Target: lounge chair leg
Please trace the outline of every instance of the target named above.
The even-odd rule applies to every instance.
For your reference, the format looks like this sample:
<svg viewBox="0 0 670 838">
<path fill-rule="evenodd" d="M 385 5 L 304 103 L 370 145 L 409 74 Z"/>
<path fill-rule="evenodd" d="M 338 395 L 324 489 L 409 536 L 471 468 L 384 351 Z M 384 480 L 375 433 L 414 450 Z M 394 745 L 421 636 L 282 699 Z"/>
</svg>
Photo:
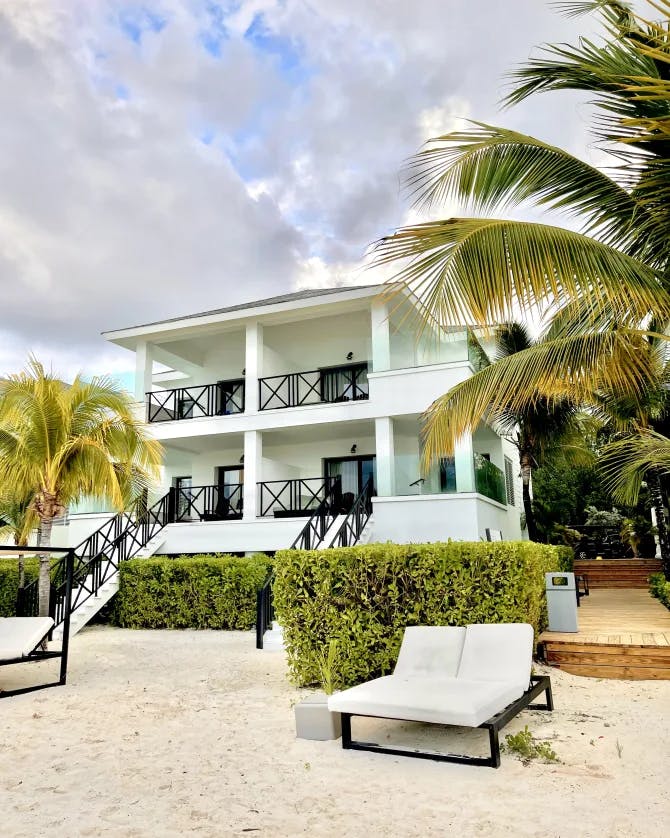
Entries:
<svg viewBox="0 0 670 838">
<path fill-rule="evenodd" d="M 552 690 L 551 683 L 549 680 L 545 691 L 547 710 L 552 711 L 554 710 L 553 695 Z"/>
<path fill-rule="evenodd" d="M 351 749 L 351 714 L 341 713 L 342 744 L 343 749 Z"/>
<path fill-rule="evenodd" d="M 499 735 L 497 726 L 493 725 L 489 727 L 489 739 L 491 754 L 491 759 L 490 766 L 494 768 L 499 768 L 501 760 L 500 756 Z"/>
</svg>

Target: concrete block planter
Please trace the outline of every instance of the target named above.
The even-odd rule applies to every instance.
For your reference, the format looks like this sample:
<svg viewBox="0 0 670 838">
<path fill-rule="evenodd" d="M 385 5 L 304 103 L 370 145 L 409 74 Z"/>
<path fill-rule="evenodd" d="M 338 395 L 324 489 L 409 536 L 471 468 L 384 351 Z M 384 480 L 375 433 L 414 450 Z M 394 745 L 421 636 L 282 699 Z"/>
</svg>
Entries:
<svg viewBox="0 0 670 838">
<path fill-rule="evenodd" d="M 338 739 L 341 735 L 341 718 L 339 713 L 329 711 L 327 703 L 329 697 L 324 693 L 317 693 L 300 702 L 295 706 L 296 734 L 297 738 L 322 741 Z"/>
</svg>

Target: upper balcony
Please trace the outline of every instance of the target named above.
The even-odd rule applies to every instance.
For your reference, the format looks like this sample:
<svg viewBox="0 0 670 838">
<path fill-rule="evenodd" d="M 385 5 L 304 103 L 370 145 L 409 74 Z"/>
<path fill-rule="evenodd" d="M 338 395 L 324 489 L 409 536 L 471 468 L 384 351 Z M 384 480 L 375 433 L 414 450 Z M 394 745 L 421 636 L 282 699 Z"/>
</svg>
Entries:
<svg viewBox="0 0 670 838">
<path fill-rule="evenodd" d="M 364 400 L 369 398 L 368 362 L 328 367 L 304 372 L 294 372 L 259 379 L 259 407 L 260 411 L 294 407 L 306 405 Z"/>
<path fill-rule="evenodd" d="M 245 379 L 235 379 L 203 385 L 147 392 L 147 421 L 151 423 L 235 414 L 244 412 L 245 402 Z"/>
</svg>

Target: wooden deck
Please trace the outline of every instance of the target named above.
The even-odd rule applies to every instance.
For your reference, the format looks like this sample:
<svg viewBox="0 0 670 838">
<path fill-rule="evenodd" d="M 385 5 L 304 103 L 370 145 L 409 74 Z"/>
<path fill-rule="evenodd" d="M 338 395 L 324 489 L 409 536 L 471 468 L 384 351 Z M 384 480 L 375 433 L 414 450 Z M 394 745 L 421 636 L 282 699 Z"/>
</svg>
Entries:
<svg viewBox="0 0 670 838">
<path fill-rule="evenodd" d="M 618 589 L 597 588 L 591 590 L 590 596 L 582 599 L 578 614 L 579 632 L 573 633 L 544 632 L 540 639 L 548 663 L 575 674 L 594 677 L 626 679 L 659 679 L 670 680 L 670 612 L 646 591 L 638 588 Z"/>
</svg>

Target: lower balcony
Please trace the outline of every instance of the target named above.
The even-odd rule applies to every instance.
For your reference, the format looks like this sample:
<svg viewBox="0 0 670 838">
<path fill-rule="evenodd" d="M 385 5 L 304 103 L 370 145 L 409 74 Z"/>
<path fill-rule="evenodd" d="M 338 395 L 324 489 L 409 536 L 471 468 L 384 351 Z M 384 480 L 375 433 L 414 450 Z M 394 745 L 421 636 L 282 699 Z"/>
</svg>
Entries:
<svg viewBox="0 0 670 838">
<path fill-rule="evenodd" d="M 168 516 L 170 523 L 177 523 L 242 520 L 243 511 L 243 484 L 236 484 L 195 486 L 179 486 L 170 490 L 169 507 Z"/>
</svg>

